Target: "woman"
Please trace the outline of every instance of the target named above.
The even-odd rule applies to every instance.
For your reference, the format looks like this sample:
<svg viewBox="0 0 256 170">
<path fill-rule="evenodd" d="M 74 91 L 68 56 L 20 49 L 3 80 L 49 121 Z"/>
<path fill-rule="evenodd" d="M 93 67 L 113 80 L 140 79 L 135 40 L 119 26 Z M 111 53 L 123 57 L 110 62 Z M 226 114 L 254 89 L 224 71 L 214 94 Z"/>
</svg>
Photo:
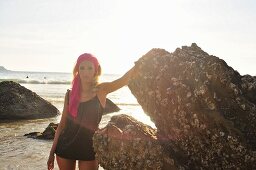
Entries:
<svg viewBox="0 0 256 170">
<path fill-rule="evenodd" d="M 73 78 L 71 91 L 68 90 L 65 96 L 64 106 L 61 120 L 57 129 L 56 132 L 48 160 L 48 170 L 53 169 L 54 165 L 54 154 L 55 152 L 58 166 L 62 170 L 71 170 L 76 168 L 76 160 L 78 160 L 78 165 L 79 169 L 88 170 L 94 170 L 98 169 L 98 163 L 95 159 L 95 153 L 93 149 L 93 145 L 92 138 L 94 133 L 97 129 L 102 116 L 103 111 L 106 104 L 106 96 L 110 93 L 128 84 L 128 83 L 134 72 L 134 68 L 133 68 L 120 78 L 112 82 L 109 82 L 98 84 L 98 78 L 101 73 L 101 68 L 96 57 L 91 54 L 86 53 L 79 56 L 73 71 Z"/>
</svg>

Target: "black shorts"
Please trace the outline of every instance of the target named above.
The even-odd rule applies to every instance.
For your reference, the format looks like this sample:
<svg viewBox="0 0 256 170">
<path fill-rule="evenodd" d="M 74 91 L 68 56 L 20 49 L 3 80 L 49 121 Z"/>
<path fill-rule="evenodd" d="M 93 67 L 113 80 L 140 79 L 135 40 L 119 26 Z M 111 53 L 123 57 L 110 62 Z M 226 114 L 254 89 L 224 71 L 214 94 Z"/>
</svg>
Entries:
<svg viewBox="0 0 256 170">
<path fill-rule="evenodd" d="M 93 138 L 93 133 L 88 130 L 83 130 L 83 132 L 79 132 L 79 134 L 75 136 L 75 138 L 67 136 L 68 134 L 65 133 L 61 134 L 57 143 L 56 149 L 55 151 L 56 155 L 66 159 L 79 160 L 90 161 L 95 160 L 95 153 L 93 147 L 93 143 L 92 136 Z"/>
</svg>

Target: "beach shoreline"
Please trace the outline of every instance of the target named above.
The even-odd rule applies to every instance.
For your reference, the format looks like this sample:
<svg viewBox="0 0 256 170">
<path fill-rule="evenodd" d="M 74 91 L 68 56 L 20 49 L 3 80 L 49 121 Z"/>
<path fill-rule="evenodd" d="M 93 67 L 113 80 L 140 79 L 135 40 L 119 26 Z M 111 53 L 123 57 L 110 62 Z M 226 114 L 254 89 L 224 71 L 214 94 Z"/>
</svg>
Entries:
<svg viewBox="0 0 256 170">
<path fill-rule="evenodd" d="M 42 170 L 46 169 L 46 164 L 51 145 L 52 145 L 52 140 L 47 141 L 43 140 L 39 140 L 28 138 L 23 134 L 34 132 L 43 132 L 50 122 L 59 123 L 61 115 L 55 117 L 43 119 L 21 120 L 0 120 L 0 151 L 1 149 L 0 156 L 1 168 L 6 169 L 16 169 L 33 170 L 35 169 Z M 100 124 L 100 128 L 105 127 L 109 120 L 111 116 L 116 115 L 123 113 L 137 117 L 143 120 L 149 120 L 149 118 L 142 115 L 139 113 L 144 113 L 134 97 L 129 91 L 128 87 L 124 87 L 118 91 L 107 96 L 122 109 L 119 112 L 111 113 L 107 115 L 103 116 L 102 120 Z M 64 97 L 66 90 L 71 86 L 67 84 L 32 84 L 26 83 L 21 85 L 31 90 L 36 93 L 43 98 L 51 103 L 61 112 L 63 108 Z M 111 81 L 117 77 L 105 76 L 101 77 L 105 81 Z M 23 73 L 20 75 L 16 75 L 15 79 L 24 79 L 24 75 Z M 59 74 L 57 74 L 52 77 L 56 77 L 56 81 L 59 81 L 59 79 L 65 79 L 65 77 L 59 77 Z M 57 165 L 55 160 L 55 169 L 57 169 Z M 4 75 L 7 77 L 9 75 Z M 10 76 L 14 76 L 13 74 Z"/>
</svg>

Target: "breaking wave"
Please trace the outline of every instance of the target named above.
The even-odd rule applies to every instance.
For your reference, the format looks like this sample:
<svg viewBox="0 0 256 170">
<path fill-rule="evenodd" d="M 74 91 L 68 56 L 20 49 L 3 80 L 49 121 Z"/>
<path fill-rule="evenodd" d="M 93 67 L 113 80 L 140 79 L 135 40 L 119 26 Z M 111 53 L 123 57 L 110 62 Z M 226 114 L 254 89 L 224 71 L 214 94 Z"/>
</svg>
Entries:
<svg viewBox="0 0 256 170">
<path fill-rule="evenodd" d="M 17 83 L 24 84 L 71 84 L 71 81 L 64 81 L 64 80 L 62 81 L 58 81 L 54 80 L 50 81 L 52 80 L 42 80 L 44 81 L 36 80 L 31 80 L 15 79 L 0 79 L 0 82 L 5 81 L 13 81 Z"/>
</svg>

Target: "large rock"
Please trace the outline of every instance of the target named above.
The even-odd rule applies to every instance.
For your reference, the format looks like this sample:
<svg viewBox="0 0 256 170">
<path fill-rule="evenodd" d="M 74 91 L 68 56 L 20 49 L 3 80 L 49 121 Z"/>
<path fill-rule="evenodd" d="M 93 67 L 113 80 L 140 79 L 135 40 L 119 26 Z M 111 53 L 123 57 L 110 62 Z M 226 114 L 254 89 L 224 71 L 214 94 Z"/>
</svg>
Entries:
<svg viewBox="0 0 256 170">
<path fill-rule="evenodd" d="M 126 169 L 137 170 L 146 169 L 150 170 L 169 169 L 169 170 L 177 168 L 174 165 L 174 160 L 165 154 L 163 147 L 157 142 L 156 130 L 142 123 L 137 121 L 133 118 L 129 116 L 125 115 L 118 115 L 112 117 L 110 121 L 106 127 L 97 131 L 94 136 L 94 148 L 97 154 L 96 155 L 97 159 L 102 167 L 107 170 L 119 170 Z"/>
<path fill-rule="evenodd" d="M 194 43 L 189 47 L 185 46 L 177 49 L 172 54 L 162 49 L 153 49 L 139 59 L 136 63 L 139 70 L 138 76 L 129 84 L 129 88 L 135 96 L 145 112 L 149 115 L 156 126 L 158 131 L 158 138 L 165 149 L 175 161 L 179 168 L 192 169 L 256 169 L 256 136 L 255 77 L 249 76 L 242 76 L 230 67 L 222 60 L 205 52 Z"/>
<path fill-rule="evenodd" d="M 27 119 L 31 119 L 46 118 L 55 116 L 59 114 L 61 114 L 60 113 L 57 108 L 50 103 L 39 96 L 35 93 L 30 90 L 29 90 L 17 83 L 10 81 L 3 81 L 5 82 L 0 82 L 0 120 L 8 120 Z"/>
</svg>

